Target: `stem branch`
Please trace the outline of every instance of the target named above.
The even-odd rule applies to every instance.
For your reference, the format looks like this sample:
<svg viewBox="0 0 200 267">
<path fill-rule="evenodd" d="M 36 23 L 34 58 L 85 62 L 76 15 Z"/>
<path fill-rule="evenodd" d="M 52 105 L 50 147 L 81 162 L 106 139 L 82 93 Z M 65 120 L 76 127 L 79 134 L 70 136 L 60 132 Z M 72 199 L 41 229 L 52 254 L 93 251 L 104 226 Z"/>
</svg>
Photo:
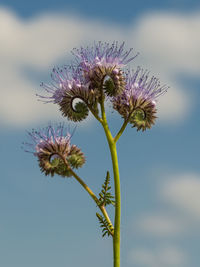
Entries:
<svg viewBox="0 0 200 267">
<path fill-rule="evenodd" d="M 107 122 L 104 104 L 104 99 L 102 95 L 101 104 L 100 102 L 101 107 L 102 119 L 102 125 L 104 129 L 109 147 L 112 161 L 114 178 L 115 190 L 115 218 L 114 227 L 113 246 L 114 266 L 115 267 L 120 267 L 120 230 L 121 210 L 121 201 L 120 184 L 120 180 L 118 162 L 116 144 L 116 142 L 112 136 Z M 125 129 L 126 124 L 123 128 Z"/>
<path fill-rule="evenodd" d="M 128 119 L 125 119 L 123 124 L 119 131 L 114 138 L 114 142 L 116 143 L 124 131 L 133 113 L 136 109 L 134 107 L 131 112 L 129 114 L 127 118 Z"/>
<path fill-rule="evenodd" d="M 129 117 L 128 119 L 124 120 L 124 122 L 122 126 L 117 134 L 114 138 L 114 142 L 116 143 L 124 131 L 129 121 Z"/>
<path fill-rule="evenodd" d="M 102 123 L 102 119 L 97 115 L 99 114 L 96 114 L 92 107 L 90 106 L 92 105 L 87 104 L 89 109 L 93 115 L 98 121 Z"/>
<path fill-rule="evenodd" d="M 68 169 L 76 180 L 77 180 L 88 193 L 92 198 L 95 202 L 101 211 L 104 217 L 109 224 L 110 226 L 111 224 L 111 228 L 114 229 L 114 228 L 108 214 L 104 205 L 99 205 L 99 200 L 95 194 L 87 185 L 75 172 L 71 169 L 67 161 L 64 157 L 60 155 L 60 156 L 64 162 Z M 114 234 L 114 230 L 111 232 L 110 232 L 113 237 Z"/>
</svg>

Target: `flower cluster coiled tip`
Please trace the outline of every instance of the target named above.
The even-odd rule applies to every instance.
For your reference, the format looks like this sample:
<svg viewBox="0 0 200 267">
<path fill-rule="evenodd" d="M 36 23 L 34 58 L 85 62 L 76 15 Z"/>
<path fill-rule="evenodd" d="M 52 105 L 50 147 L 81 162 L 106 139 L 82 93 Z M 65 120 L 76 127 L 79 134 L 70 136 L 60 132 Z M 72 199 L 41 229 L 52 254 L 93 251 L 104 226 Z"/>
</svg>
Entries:
<svg viewBox="0 0 200 267">
<path fill-rule="evenodd" d="M 136 71 L 128 71 L 123 69 L 128 63 L 134 59 L 138 54 L 131 56 L 132 49 L 125 51 L 123 42 L 120 46 L 117 41 L 111 44 L 99 42 L 90 47 L 82 47 L 79 49 L 73 49 L 72 53 L 74 57 L 71 65 L 63 68 L 54 68 L 52 74 L 52 82 L 50 85 L 46 84 L 42 84 L 42 86 L 50 96 L 39 96 L 45 102 L 51 102 L 58 104 L 63 116 L 75 122 L 84 120 L 88 115 L 90 110 L 95 115 L 99 114 L 98 105 L 103 99 L 108 98 L 112 103 L 115 110 L 134 127 L 138 130 L 145 130 L 154 124 L 156 117 L 156 104 L 157 98 L 167 90 L 167 86 L 160 86 L 159 80 L 155 77 L 149 78 L 149 73 L 138 67 Z"/>
<path fill-rule="evenodd" d="M 45 175 L 49 175 L 54 176 L 54 174 L 58 174 L 64 177 L 70 177 L 71 175 L 70 170 L 74 168 L 79 168 L 85 163 L 85 159 L 84 155 L 80 149 L 76 146 L 70 144 L 71 136 L 64 126 L 60 124 L 56 128 L 50 125 L 45 128 L 37 130 L 34 129 L 30 132 L 27 133 L 32 142 L 26 142 L 22 144 L 29 149 L 24 151 L 33 153 L 38 159 L 38 161 L 41 171 L 45 173 Z"/>
<path fill-rule="evenodd" d="M 148 70 L 144 70 L 139 67 L 134 71 L 129 71 L 126 76 L 126 85 L 124 91 L 119 95 L 113 98 L 112 97 L 113 108 L 118 111 L 125 120 L 129 120 L 130 124 L 138 130 L 145 130 L 151 127 L 155 122 L 156 117 L 155 115 L 157 110 L 156 109 L 157 98 L 166 92 L 169 87 L 165 85 L 161 87 L 159 79 L 153 76 L 150 79 Z"/>
</svg>

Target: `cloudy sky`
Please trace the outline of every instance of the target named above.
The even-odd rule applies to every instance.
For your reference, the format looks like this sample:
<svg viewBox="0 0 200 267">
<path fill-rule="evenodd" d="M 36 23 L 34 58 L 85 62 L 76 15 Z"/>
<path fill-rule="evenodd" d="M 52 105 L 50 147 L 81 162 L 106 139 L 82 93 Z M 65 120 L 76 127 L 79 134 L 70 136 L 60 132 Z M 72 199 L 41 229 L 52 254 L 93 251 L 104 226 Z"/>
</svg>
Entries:
<svg viewBox="0 0 200 267">
<path fill-rule="evenodd" d="M 53 67 L 65 64 L 71 59 L 70 51 L 75 47 L 91 44 L 95 41 L 125 41 L 127 50 L 131 47 L 140 54 L 131 65 L 133 69 L 139 65 L 148 70 L 154 75 L 160 78 L 161 82 L 170 86 L 168 93 L 161 98 L 158 107 L 158 118 L 155 126 L 143 134 L 128 126 L 118 145 L 121 178 L 122 198 L 122 267 L 198 267 L 200 260 L 199 250 L 200 244 L 200 119 L 199 101 L 200 93 L 200 5 L 196 0 L 137 1 L 125 0 L 121 3 L 113 0 L 96 2 L 91 0 L 83 1 L 28 1 L 0 0 L 0 148 L 1 152 L 0 161 L 1 170 L 0 181 L 0 267 L 38 267 L 99 266 L 112 267 L 112 241 L 108 238 L 103 239 L 95 216 L 96 208 L 87 195 L 73 179 L 66 179 L 45 177 L 40 172 L 35 158 L 21 149 L 21 144 L 26 138 L 26 131 L 53 122 L 64 121 L 56 105 L 38 102 L 35 94 L 43 92 L 39 85 L 41 81 L 50 82 L 50 73 Z M 90 116 L 86 122 L 79 124 L 71 142 L 82 148 L 88 161 L 78 173 L 98 195 L 107 170 L 111 168 L 108 149 L 100 125 Z M 113 133 L 121 126 L 122 120 L 116 113 L 107 112 Z"/>
</svg>

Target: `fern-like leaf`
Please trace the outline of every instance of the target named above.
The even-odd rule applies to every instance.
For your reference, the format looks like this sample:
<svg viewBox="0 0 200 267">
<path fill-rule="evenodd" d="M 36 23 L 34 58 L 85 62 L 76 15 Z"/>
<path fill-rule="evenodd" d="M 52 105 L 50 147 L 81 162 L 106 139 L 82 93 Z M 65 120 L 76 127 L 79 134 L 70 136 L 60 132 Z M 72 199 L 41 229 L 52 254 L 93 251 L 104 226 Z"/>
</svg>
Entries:
<svg viewBox="0 0 200 267">
<path fill-rule="evenodd" d="M 114 229 L 112 225 L 113 224 L 108 223 L 99 213 L 96 213 L 96 215 L 99 221 L 100 225 L 100 226 L 102 229 L 102 237 L 107 236 L 105 235 L 109 236 L 112 235 L 113 237 Z"/>
<path fill-rule="evenodd" d="M 114 196 L 109 192 L 111 188 L 111 186 L 109 186 L 110 180 L 110 175 L 108 171 L 107 172 L 107 173 L 105 181 L 103 185 L 102 184 L 102 189 L 100 193 L 99 194 L 99 205 L 101 206 L 105 206 L 111 204 L 114 206 L 115 204 Z"/>
</svg>

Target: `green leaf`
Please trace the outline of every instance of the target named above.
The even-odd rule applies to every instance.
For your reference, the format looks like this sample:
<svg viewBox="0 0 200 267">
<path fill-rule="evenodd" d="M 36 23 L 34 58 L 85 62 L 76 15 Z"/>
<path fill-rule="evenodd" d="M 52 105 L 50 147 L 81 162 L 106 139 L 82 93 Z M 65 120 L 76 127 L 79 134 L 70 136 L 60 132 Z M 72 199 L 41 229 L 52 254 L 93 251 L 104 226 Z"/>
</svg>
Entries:
<svg viewBox="0 0 200 267">
<path fill-rule="evenodd" d="M 99 206 L 104 206 L 112 204 L 114 207 L 115 203 L 115 199 L 109 191 L 111 188 L 111 186 L 109 186 L 110 180 L 110 175 L 108 170 L 107 173 L 105 181 L 103 185 L 102 184 L 102 189 L 100 193 L 99 194 Z"/>
<path fill-rule="evenodd" d="M 105 219 L 98 213 L 96 213 L 96 215 L 99 221 L 100 225 L 100 226 L 102 229 L 102 237 L 107 236 L 105 235 L 109 236 L 114 234 L 113 233 L 114 229 L 113 229 L 112 225 L 107 222 L 106 219 Z"/>
</svg>

